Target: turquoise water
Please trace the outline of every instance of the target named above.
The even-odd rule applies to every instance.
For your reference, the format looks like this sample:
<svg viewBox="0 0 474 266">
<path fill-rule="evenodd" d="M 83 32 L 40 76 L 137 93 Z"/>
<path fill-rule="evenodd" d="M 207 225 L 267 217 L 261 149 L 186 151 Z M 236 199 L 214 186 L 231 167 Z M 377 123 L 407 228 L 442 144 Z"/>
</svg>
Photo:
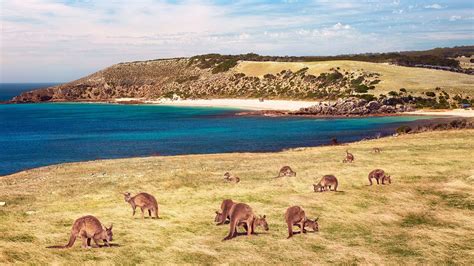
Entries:
<svg viewBox="0 0 474 266">
<path fill-rule="evenodd" d="M 289 148 L 307 146 L 315 146 L 328 144 L 331 138 L 336 137 L 342 143 L 379 135 L 393 134 L 394 128 L 421 118 L 419 117 L 385 117 L 337 119 L 282 118 L 234 116 L 236 110 L 219 108 L 179 107 L 140 105 L 86 104 L 44 103 L 44 104 L 0 105 L 0 176 L 30 168 L 66 162 L 82 161 L 98 159 L 158 155 L 197 154 L 235 152 L 275 151 Z"/>
</svg>

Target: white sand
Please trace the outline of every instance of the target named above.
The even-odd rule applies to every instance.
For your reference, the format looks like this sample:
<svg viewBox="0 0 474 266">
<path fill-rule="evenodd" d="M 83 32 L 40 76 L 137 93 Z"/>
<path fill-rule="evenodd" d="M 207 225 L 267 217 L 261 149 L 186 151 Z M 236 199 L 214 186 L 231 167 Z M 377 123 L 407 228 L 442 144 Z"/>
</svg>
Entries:
<svg viewBox="0 0 474 266">
<path fill-rule="evenodd" d="M 408 112 L 404 114 L 423 115 L 427 115 L 434 116 L 438 115 L 443 116 L 450 116 L 469 117 L 474 117 L 474 110 L 468 109 L 456 109 L 452 110 L 443 110 L 439 111 L 429 110 L 420 110 L 412 112 Z"/>
<path fill-rule="evenodd" d="M 172 100 L 168 99 L 154 100 L 149 100 L 142 98 L 116 98 L 115 102 L 120 103 L 130 101 L 141 101 L 147 104 L 156 104 L 170 106 L 187 106 L 210 107 L 225 107 L 252 110 L 282 110 L 295 111 L 303 108 L 312 106 L 318 103 L 317 101 L 279 100 L 265 100 L 261 102 L 257 99 L 207 99 L 185 100 Z M 403 113 L 407 115 L 452 116 L 467 117 L 474 117 L 474 110 L 456 109 L 452 110 L 421 110 Z"/>
<path fill-rule="evenodd" d="M 206 100 L 202 99 L 195 100 L 177 100 L 173 101 L 169 100 L 153 101 L 144 101 L 145 103 L 165 105 L 172 106 L 189 106 L 212 107 L 226 107 L 243 109 L 252 110 L 288 110 L 293 111 L 298 110 L 301 108 L 308 107 L 316 104 L 318 102 L 308 101 L 302 101 L 280 100 L 265 100 L 261 102 L 257 99 L 210 99 Z"/>
</svg>

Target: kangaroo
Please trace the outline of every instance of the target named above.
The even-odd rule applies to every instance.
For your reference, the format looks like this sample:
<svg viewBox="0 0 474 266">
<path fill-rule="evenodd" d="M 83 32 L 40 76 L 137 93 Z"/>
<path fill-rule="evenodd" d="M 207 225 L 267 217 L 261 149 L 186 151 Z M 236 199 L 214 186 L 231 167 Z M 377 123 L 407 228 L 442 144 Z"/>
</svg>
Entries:
<svg viewBox="0 0 474 266">
<path fill-rule="evenodd" d="M 290 166 L 283 166 L 280 170 L 278 176 L 274 177 L 277 178 L 287 176 L 289 177 L 296 176 L 296 172 L 293 171 Z"/>
<path fill-rule="evenodd" d="M 221 212 L 217 211 L 216 212 L 215 222 L 217 222 L 216 226 L 217 225 L 221 225 L 224 224 L 227 220 L 228 218 L 230 221 L 230 216 L 229 216 L 232 206 L 237 203 L 234 202 L 230 199 L 226 199 L 222 201 L 221 206 Z"/>
<path fill-rule="evenodd" d="M 90 244 L 91 238 L 94 242 L 96 247 L 100 247 L 99 240 L 102 240 L 106 246 L 110 247 L 109 241 L 112 241 L 113 237 L 112 229 L 113 225 L 112 224 L 109 228 L 105 227 L 105 231 L 99 220 L 95 217 L 91 215 L 87 215 L 80 218 L 76 219 L 72 227 L 70 236 L 69 241 L 66 245 L 62 246 L 50 246 L 47 248 L 69 248 L 73 246 L 77 237 L 82 237 L 82 248 L 91 248 Z"/>
<path fill-rule="evenodd" d="M 379 184 L 379 180 L 380 178 L 383 185 L 384 185 L 387 180 L 390 185 L 391 183 L 391 177 L 386 175 L 384 171 L 381 169 L 375 169 L 369 173 L 368 178 L 371 186 L 373 184 L 372 181 L 372 179 L 376 179 L 377 184 Z"/>
<path fill-rule="evenodd" d="M 373 150 L 374 153 L 381 153 L 381 149 L 377 147 L 374 147 Z"/>
<path fill-rule="evenodd" d="M 129 203 L 132 206 L 133 212 L 132 216 L 134 216 L 136 211 L 136 207 L 140 207 L 142 215 L 141 216 L 143 220 L 144 218 L 144 210 L 148 208 L 148 212 L 149 216 L 153 218 L 152 216 L 152 212 L 153 212 L 156 219 L 159 219 L 158 212 L 158 204 L 154 196 L 151 195 L 147 193 L 142 192 L 133 197 L 132 198 L 130 192 L 126 192 L 125 194 L 124 192 L 124 197 L 125 201 Z"/>
<path fill-rule="evenodd" d="M 321 179 L 318 184 L 313 184 L 314 190 L 316 192 L 320 191 L 318 192 L 326 191 L 327 189 L 331 190 L 331 187 L 333 187 L 335 192 L 336 190 L 337 192 L 338 182 L 337 178 L 333 175 L 324 175 Z"/>
<path fill-rule="evenodd" d="M 249 205 L 242 203 L 238 203 L 233 205 L 230 211 L 230 228 L 229 233 L 223 240 L 223 241 L 232 239 L 236 235 L 238 226 L 242 226 L 247 227 L 247 235 L 249 236 L 255 232 L 255 226 L 262 226 L 267 232 L 269 229 L 268 224 L 266 221 L 266 215 L 258 217 L 253 213 L 253 211 Z"/>
<path fill-rule="evenodd" d="M 317 232 L 319 229 L 317 221 L 319 219 L 317 218 L 313 221 L 307 218 L 304 211 L 301 207 L 297 206 L 293 206 L 288 208 L 285 214 L 285 220 L 287 224 L 289 236 L 286 238 L 291 238 L 293 235 L 293 226 L 298 226 L 301 230 L 301 232 L 306 233 L 306 231 L 305 227 L 307 226 L 311 227 L 313 231 Z"/>
<path fill-rule="evenodd" d="M 353 154 L 348 152 L 348 150 L 346 150 L 346 157 L 343 161 L 343 163 L 347 163 L 348 162 L 352 163 L 354 160 L 355 159 Z"/>
<path fill-rule="evenodd" d="M 228 172 L 227 171 L 224 175 L 224 180 L 226 181 L 238 183 L 240 182 L 240 178 L 238 176 L 234 176 L 232 175 Z"/>
</svg>

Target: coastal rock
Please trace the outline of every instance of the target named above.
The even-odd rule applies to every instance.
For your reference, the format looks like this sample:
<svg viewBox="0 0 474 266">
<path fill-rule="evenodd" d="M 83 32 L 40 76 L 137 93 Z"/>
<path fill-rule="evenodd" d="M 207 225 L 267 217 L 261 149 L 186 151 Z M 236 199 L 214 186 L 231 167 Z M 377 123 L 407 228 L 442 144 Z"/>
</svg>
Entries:
<svg viewBox="0 0 474 266">
<path fill-rule="evenodd" d="M 345 99 L 338 99 L 337 101 L 328 103 L 320 103 L 310 107 L 303 108 L 296 112 L 292 112 L 291 114 L 302 115 L 312 115 L 335 116 L 361 116 L 383 114 L 391 114 L 401 112 L 409 111 L 413 109 L 409 106 L 398 104 L 396 106 L 384 104 L 384 101 L 372 101 L 368 102 L 368 100 L 352 97 Z"/>
<path fill-rule="evenodd" d="M 365 107 L 370 110 L 372 111 L 374 110 L 378 110 L 380 108 L 381 104 L 379 102 L 375 101 L 369 101 L 371 102 L 367 103 Z"/>
</svg>

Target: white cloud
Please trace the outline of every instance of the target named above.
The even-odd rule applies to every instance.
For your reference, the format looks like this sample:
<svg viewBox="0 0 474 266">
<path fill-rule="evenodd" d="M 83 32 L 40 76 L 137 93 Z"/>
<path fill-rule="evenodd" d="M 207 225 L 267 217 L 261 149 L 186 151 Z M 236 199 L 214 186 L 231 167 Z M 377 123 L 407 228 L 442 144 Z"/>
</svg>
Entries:
<svg viewBox="0 0 474 266">
<path fill-rule="evenodd" d="M 445 6 L 443 6 L 439 4 L 435 3 L 436 4 L 425 5 L 424 8 L 429 9 L 442 9 L 447 7 Z"/>
<path fill-rule="evenodd" d="M 457 15 L 452 15 L 454 16 L 451 16 L 449 20 L 452 21 L 456 21 L 462 19 L 462 17 Z"/>
<path fill-rule="evenodd" d="M 53 0 L 37 0 L 1 1 L 0 21 L 1 25 L 1 62 L 0 81 L 14 81 L 24 77 L 29 81 L 71 80 L 118 62 L 193 55 L 214 52 L 229 54 L 253 52 L 274 55 L 316 55 L 413 49 L 418 43 L 410 40 L 424 33 L 421 29 L 411 29 L 408 25 L 426 23 L 429 32 L 436 32 L 438 28 L 429 23 L 436 17 L 428 15 L 435 13 L 445 20 L 452 15 L 435 10 L 424 9 L 414 5 L 411 9 L 401 1 L 384 1 L 370 0 L 364 1 L 348 0 L 342 1 L 324 0 L 302 1 L 289 0 L 285 2 L 297 4 L 298 8 L 279 1 L 279 6 L 274 3 L 247 0 L 233 1 L 229 4 L 217 4 L 208 0 L 183 0 L 177 1 L 151 0 L 129 1 L 125 0 L 103 1 L 75 1 L 69 5 Z M 464 20 L 472 19 L 472 12 L 466 10 L 455 12 Z M 455 39 L 467 35 L 464 24 Z M 393 9 L 397 9 L 396 15 L 389 14 Z M 457 23 L 451 23 L 454 28 Z M 472 26 L 470 30 L 472 41 Z"/>
</svg>

